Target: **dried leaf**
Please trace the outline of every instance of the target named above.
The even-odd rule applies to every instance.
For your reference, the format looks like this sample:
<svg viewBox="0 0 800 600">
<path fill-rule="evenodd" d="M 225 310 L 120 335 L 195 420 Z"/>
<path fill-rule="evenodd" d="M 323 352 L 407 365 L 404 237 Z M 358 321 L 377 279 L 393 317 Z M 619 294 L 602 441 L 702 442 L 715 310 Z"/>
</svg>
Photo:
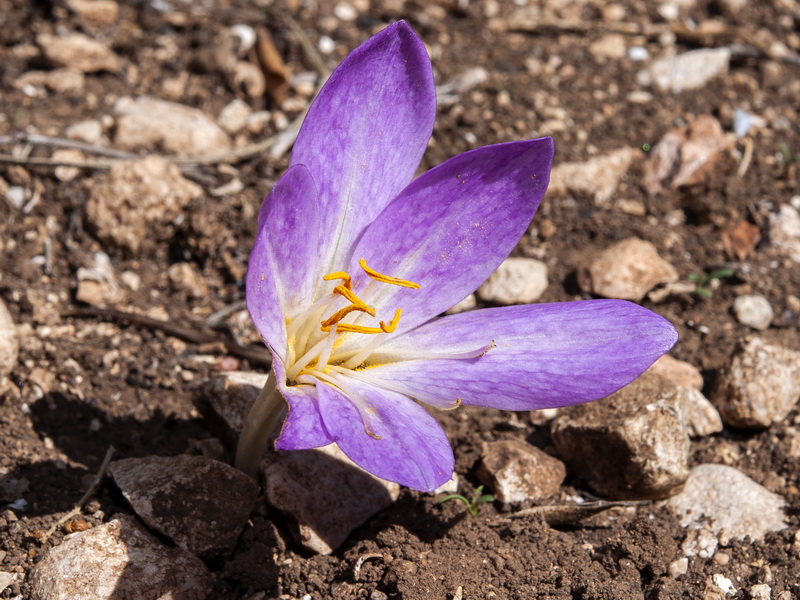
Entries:
<svg viewBox="0 0 800 600">
<path fill-rule="evenodd" d="M 270 34 L 266 28 L 260 26 L 257 30 L 256 56 L 265 78 L 267 92 L 277 105 L 281 105 L 285 101 L 289 86 L 289 71 L 274 43 Z"/>
<path fill-rule="evenodd" d="M 724 249 L 729 258 L 741 261 L 745 260 L 750 254 L 760 240 L 760 231 L 758 227 L 746 221 L 743 220 L 738 223 L 730 227 L 722 232 L 721 236 Z"/>
</svg>

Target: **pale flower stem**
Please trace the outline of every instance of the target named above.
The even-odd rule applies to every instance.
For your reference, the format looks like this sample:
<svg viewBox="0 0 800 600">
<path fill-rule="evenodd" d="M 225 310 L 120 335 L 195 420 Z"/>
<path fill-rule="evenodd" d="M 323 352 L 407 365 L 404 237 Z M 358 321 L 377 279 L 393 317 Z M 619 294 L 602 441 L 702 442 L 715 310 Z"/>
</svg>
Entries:
<svg viewBox="0 0 800 600">
<path fill-rule="evenodd" d="M 286 404 L 284 399 L 276 387 L 275 375 L 271 372 L 268 379 L 249 412 L 240 435 L 236 453 L 235 464 L 236 468 L 258 480 L 258 468 L 269 438 Z"/>
</svg>

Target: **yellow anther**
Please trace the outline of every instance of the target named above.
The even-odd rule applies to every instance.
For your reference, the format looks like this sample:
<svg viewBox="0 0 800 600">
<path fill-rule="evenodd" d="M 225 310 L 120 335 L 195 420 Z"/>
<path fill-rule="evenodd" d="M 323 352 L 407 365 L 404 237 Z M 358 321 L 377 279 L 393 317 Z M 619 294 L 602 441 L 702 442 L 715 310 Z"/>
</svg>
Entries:
<svg viewBox="0 0 800 600">
<path fill-rule="evenodd" d="M 391 322 L 387 325 L 384 321 L 380 321 L 380 328 L 383 332 L 388 333 L 392 333 L 396 328 L 399 322 L 402 313 L 402 309 L 397 308 Z"/>
<path fill-rule="evenodd" d="M 334 293 L 338 293 L 348 300 L 360 310 L 369 314 L 374 317 L 375 315 L 375 309 L 369 306 L 356 296 L 354 292 L 343 285 L 334 287 Z"/>
<path fill-rule="evenodd" d="M 369 327 L 343 323 L 339 323 L 337 326 L 337 333 L 347 332 L 367 334 L 378 334 L 385 332 L 379 327 Z M 322 327 L 322 331 L 329 331 L 330 327 L 326 328 Z"/>
<path fill-rule="evenodd" d="M 362 305 L 351 304 L 336 312 L 331 317 L 321 322 L 321 329 L 324 331 L 329 331 L 332 326 L 342 320 L 346 316 L 352 312 L 357 311 L 366 312 L 372 316 L 375 316 L 373 308 Z"/>
<path fill-rule="evenodd" d="M 364 258 L 359 260 L 359 264 L 368 276 L 377 281 L 390 284 L 413 289 L 419 289 L 420 285 L 416 283 L 406 280 L 382 274 L 368 267 Z"/>
<path fill-rule="evenodd" d="M 323 276 L 323 280 L 328 281 L 339 279 L 343 280 L 343 286 L 349 290 L 353 289 L 352 288 L 352 280 L 348 273 L 342 271 L 339 271 Z"/>
</svg>

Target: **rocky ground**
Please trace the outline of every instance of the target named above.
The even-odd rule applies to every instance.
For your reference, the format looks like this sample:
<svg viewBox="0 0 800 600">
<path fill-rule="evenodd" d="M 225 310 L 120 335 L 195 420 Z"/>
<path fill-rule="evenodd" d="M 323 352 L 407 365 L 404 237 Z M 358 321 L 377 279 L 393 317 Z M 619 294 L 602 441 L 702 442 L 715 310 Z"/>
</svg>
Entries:
<svg viewBox="0 0 800 600">
<path fill-rule="evenodd" d="M 795 598 L 800 596 L 800 337 L 800 129 L 800 5 L 794 0 L 663 0 L 601 0 L 305 1 L 57 0 L 33 3 L 0 2 L 0 598 L 492 599 Z M 437 414 L 454 446 L 458 474 L 440 494 L 424 494 L 384 484 L 353 469 L 333 450 L 266 456 L 262 487 L 229 466 L 232 441 L 269 365 L 243 306 L 243 279 L 261 200 L 286 167 L 296 124 L 327 73 L 369 35 L 402 17 L 427 43 L 440 96 L 437 124 L 422 166 L 427 169 L 466 149 L 503 141 L 551 135 L 556 143 L 556 164 L 549 193 L 511 259 L 457 310 L 508 303 L 567 301 L 598 296 L 632 299 L 670 319 L 682 336 L 677 346 L 644 377 L 607 400 L 569 410 L 516 414 L 472 408 Z M 471 500 L 481 484 L 493 502 L 437 501 L 455 491 Z"/>
</svg>

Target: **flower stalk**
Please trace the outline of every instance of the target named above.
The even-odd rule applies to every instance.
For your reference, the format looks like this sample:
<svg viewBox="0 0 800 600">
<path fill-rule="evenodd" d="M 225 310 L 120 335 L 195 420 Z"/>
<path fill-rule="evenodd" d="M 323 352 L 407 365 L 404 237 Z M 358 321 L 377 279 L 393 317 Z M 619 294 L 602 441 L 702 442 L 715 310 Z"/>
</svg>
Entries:
<svg viewBox="0 0 800 600">
<path fill-rule="evenodd" d="M 244 423 L 237 447 L 235 461 L 235 467 L 253 478 L 258 480 L 258 468 L 269 438 L 286 406 L 286 402 L 277 388 L 275 375 L 271 373 L 251 408 Z"/>
</svg>

